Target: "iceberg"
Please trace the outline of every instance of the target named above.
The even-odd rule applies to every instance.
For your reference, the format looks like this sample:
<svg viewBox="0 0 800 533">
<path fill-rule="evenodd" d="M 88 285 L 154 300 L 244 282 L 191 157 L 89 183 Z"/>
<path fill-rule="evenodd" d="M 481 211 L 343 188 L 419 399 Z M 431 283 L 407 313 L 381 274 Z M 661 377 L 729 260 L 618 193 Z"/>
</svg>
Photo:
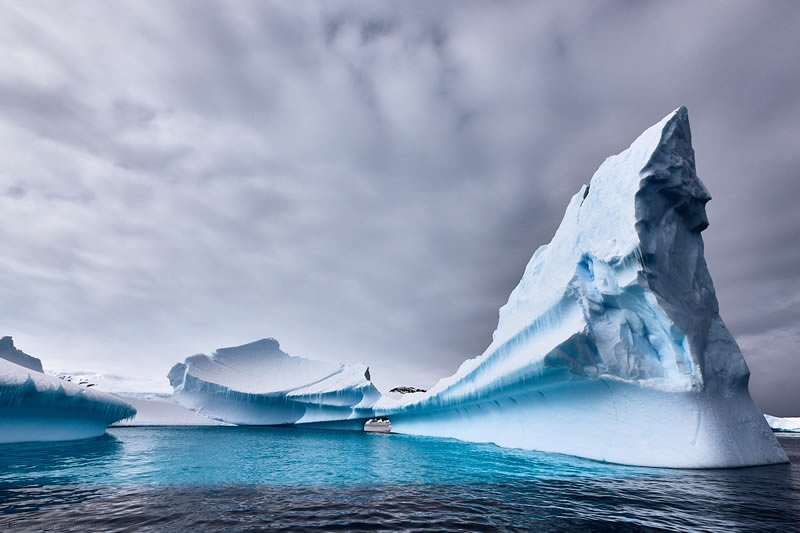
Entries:
<svg viewBox="0 0 800 533">
<path fill-rule="evenodd" d="M 800 433 L 800 417 L 777 417 L 765 414 L 764 416 L 772 430 L 778 432 Z"/>
<path fill-rule="evenodd" d="M 367 419 L 388 419 L 392 432 L 453 438 L 519 448 L 568 454 L 603 461 L 642 466 L 688 468 L 718 468 L 785 463 L 789 460 L 748 392 L 749 370 L 736 343 L 721 319 L 712 279 L 705 263 L 702 233 L 708 226 L 705 206 L 711 197 L 697 175 L 687 110 L 682 106 L 645 131 L 628 149 L 607 159 L 570 201 L 562 222 L 550 243 L 535 251 L 520 281 L 501 310 L 492 341 L 482 355 L 464 362 L 455 374 L 441 380 L 427 392 L 380 394 L 370 381 L 368 368 L 291 357 L 281 351 L 274 338 L 189 358 L 168 373 L 178 402 L 207 416 L 238 424 L 291 424 L 362 430 Z"/>
<path fill-rule="evenodd" d="M 271 337 L 236 347 L 220 348 L 210 356 L 204 354 L 194 355 L 173 366 L 168 375 L 175 399 L 180 404 L 207 417 L 239 425 L 274 425 L 320 423 L 367 418 L 370 413 L 363 411 L 382 396 L 371 382 L 368 367 L 364 365 L 344 365 L 333 362 L 312 360 L 288 355 L 280 349 L 279 342 Z"/>
<path fill-rule="evenodd" d="M 4 349 L 0 356 L 0 443 L 69 440 L 88 438 L 102 435 L 111 423 L 134 416 L 136 412 L 134 408 L 116 396 L 62 380 L 41 372 L 41 360 L 22 354 L 38 363 L 19 357 L 20 351 L 15 349 L 10 337 L 4 337 L 3 342 L 15 350 Z M 21 360 L 25 365 L 16 362 Z"/>
<path fill-rule="evenodd" d="M 647 130 L 624 152 L 607 159 L 571 200 L 551 242 L 535 251 L 520 281 L 501 310 L 492 342 L 481 356 L 464 362 L 454 375 L 441 380 L 419 400 L 399 406 L 385 397 L 375 404 L 375 415 L 390 417 L 393 432 L 448 437 L 579 456 L 609 462 L 646 466 L 694 468 L 738 467 L 788 462 L 787 457 L 748 392 L 749 370 L 736 343 L 720 317 L 714 287 L 706 265 L 701 232 L 709 226 L 704 206 L 711 197 L 696 173 L 687 109 L 681 107 Z"/>
</svg>

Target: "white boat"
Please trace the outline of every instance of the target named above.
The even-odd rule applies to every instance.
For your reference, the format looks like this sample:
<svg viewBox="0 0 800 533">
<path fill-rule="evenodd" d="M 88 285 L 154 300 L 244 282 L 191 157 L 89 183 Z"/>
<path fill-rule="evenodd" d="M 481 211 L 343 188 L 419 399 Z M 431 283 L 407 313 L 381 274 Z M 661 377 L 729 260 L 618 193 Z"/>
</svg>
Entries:
<svg viewBox="0 0 800 533">
<path fill-rule="evenodd" d="M 364 432 L 374 432 L 387 433 L 391 432 L 391 423 L 389 419 L 381 417 L 379 418 L 372 418 L 367 420 L 364 425 Z"/>
</svg>

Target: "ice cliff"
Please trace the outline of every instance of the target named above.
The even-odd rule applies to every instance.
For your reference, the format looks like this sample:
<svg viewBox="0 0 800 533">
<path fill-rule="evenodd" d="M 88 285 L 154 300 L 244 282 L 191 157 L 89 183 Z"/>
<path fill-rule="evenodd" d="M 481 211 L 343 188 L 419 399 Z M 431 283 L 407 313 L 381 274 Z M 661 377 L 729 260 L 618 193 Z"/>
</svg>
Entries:
<svg viewBox="0 0 800 533">
<path fill-rule="evenodd" d="M 31 441 L 71 440 L 98 436 L 104 433 L 107 426 L 116 421 L 131 417 L 136 413 L 135 409 L 116 396 L 64 381 L 56 377 L 42 374 L 40 361 L 19 351 L 26 358 L 20 358 L 17 353 L 12 354 L 15 359 L 5 358 L 10 350 L 4 350 L 0 363 L 0 443 Z M 10 337 L 4 337 L 2 341 L 14 348 Z M 17 364 L 15 360 L 25 364 Z"/>
<path fill-rule="evenodd" d="M 711 198 L 696 173 L 687 109 L 681 107 L 644 132 L 628 149 L 607 159 L 571 200 L 561 224 L 550 243 L 537 249 L 501 312 L 492 343 L 480 357 L 466 361 L 453 376 L 443 379 L 416 402 L 396 407 L 384 398 L 376 406 L 376 414 L 391 417 L 393 431 L 493 442 L 500 445 L 564 453 L 612 462 L 665 467 L 730 467 L 787 462 L 786 456 L 748 393 L 749 372 L 738 346 L 720 318 L 713 284 L 706 265 L 701 233 L 708 225 L 704 204 Z"/>
<path fill-rule="evenodd" d="M 372 405 L 381 395 L 370 381 L 369 368 L 364 365 L 346 365 L 291 356 L 282 351 L 277 340 L 270 338 L 235 347 L 218 349 L 212 356 L 202 354 L 189 357 L 182 363 L 176 364 L 168 374 L 175 398 L 179 403 L 208 417 L 244 425 L 271 425 L 336 421 L 359 417 L 357 412 Z"/>
</svg>

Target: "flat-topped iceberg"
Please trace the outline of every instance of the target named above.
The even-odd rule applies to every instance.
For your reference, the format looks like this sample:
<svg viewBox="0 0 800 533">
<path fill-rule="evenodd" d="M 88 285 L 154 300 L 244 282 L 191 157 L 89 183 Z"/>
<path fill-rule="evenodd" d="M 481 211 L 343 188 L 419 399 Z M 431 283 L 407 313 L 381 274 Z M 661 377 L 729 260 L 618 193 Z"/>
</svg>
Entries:
<svg viewBox="0 0 800 533">
<path fill-rule="evenodd" d="M 179 403 L 208 417 L 242 425 L 274 425 L 348 420 L 361 417 L 360 411 L 371 406 L 381 395 L 370 381 L 369 368 L 364 365 L 344 365 L 333 362 L 312 360 L 288 355 L 281 350 L 277 340 L 270 338 L 239 346 L 219 349 L 210 356 L 202 354 L 189 357 L 182 363 L 176 364 L 168 374 L 175 398 Z"/>
<path fill-rule="evenodd" d="M 773 431 L 795 433 L 800 433 L 800 417 L 777 417 L 764 414 L 765 418 Z"/>
<path fill-rule="evenodd" d="M 32 441 L 48 441 L 80 439 L 102 435 L 110 424 L 136 415 L 135 409 L 116 396 L 47 375 L 31 366 L 41 369 L 41 363 L 38 359 L 22 354 L 37 361 L 38 365 L 26 359 L 27 367 L 13 362 L 20 360 L 18 353 L 7 350 L 0 353 L 0 443 Z M 5 359 L 7 353 L 12 353 L 12 360 Z"/>
<path fill-rule="evenodd" d="M 375 405 L 375 414 L 391 417 L 392 431 L 491 442 L 506 446 L 549 451 L 626 464 L 689 468 L 732 467 L 787 462 L 786 456 L 748 392 L 749 371 L 737 345 L 720 317 L 714 289 L 704 258 L 702 232 L 708 225 L 704 204 L 711 198 L 696 173 L 687 109 L 680 108 L 643 133 L 627 150 L 606 160 L 569 203 L 563 221 L 549 244 L 537 249 L 518 284 L 501 310 L 492 343 L 480 357 L 466 361 L 453 376 L 443 379 L 419 399 L 401 406 L 386 397 Z"/>
</svg>

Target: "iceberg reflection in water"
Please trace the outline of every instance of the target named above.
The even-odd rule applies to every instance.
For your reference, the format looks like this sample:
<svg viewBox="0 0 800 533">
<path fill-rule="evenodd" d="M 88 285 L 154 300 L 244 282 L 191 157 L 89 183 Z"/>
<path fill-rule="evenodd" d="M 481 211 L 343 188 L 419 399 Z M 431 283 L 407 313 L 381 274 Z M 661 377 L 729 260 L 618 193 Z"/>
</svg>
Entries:
<svg viewBox="0 0 800 533">
<path fill-rule="evenodd" d="M 517 528 L 556 531 L 587 527 L 628 531 L 646 527 L 674 530 L 791 530 L 800 521 L 800 501 L 792 488 L 800 485 L 800 438 L 780 437 L 794 464 L 731 470 L 681 470 L 626 467 L 572 457 L 426 437 L 285 428 L 199 427 L 195 428 L 113 428 L 102 438 L 74 443 L 0 446 L 0 519 L 30 529 L 63 524 L 83 530 L 102 529 L 209 530 L 263 527 L 310 530 L 336 527 L 346 529 L 428 530 L 439 528 L 483 530 Z"/>
</svg>

